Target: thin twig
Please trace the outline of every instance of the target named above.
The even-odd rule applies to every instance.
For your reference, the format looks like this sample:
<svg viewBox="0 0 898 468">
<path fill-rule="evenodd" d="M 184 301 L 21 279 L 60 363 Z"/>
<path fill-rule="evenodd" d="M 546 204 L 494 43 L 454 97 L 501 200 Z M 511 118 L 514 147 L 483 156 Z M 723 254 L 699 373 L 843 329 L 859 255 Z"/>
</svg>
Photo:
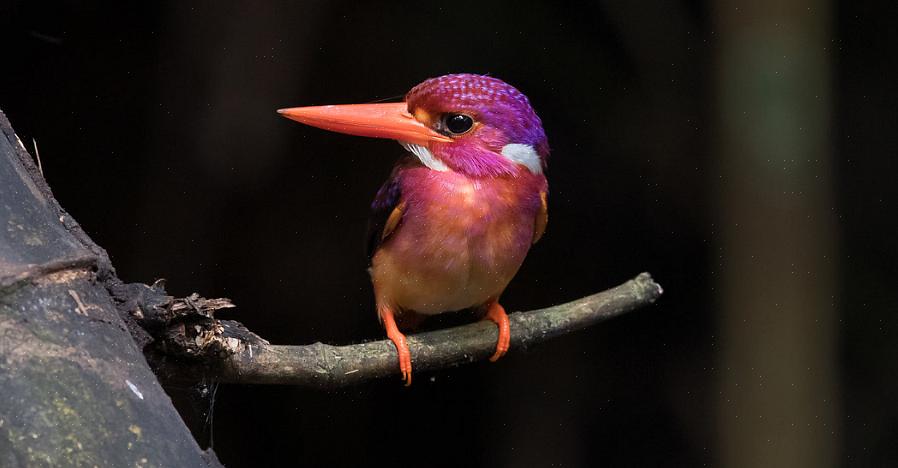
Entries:
<svg viewBox="0 0 898 468">
<path fill-rule="evenodd" d="M 228 383 L 297 385 L 324 388 L 336 388 L 397 374 L 399 369 L 394 345 L 389 341 L 384 340 L 345 346 L 335 346 L 318 343 L 301 346 L 283 346 L 264 343 L 246 344 L 236 354 L 212 360 L 187 362 L 162 359 L 156 362 L 157 373 L 169 379 L 199 379 L 206 378 Z M 509 314 L 511 326 L 511 351 L 523 349 L 561 335 L 592 325 L 652 303 L 662 294 L 662 289 L 646 272 L 617 287 L 571 302 L 543 309 Z M 408 342 L 412 354 L 414 371 L 425 371 L 456 366 L 485 359 L 493 353 L 497 337 L 497 330 L 493 322 L 482 322 L 409 336 Z"/>
<path fill-rule="evenodd" d="M 39 152 L 38 145 L 35 138 L 32 138 L 34 149 L 39 171 L 41 175 L 41 176 L 45 178 L 44 173 L 42 168 L 42 164 Z"/>
</svg>

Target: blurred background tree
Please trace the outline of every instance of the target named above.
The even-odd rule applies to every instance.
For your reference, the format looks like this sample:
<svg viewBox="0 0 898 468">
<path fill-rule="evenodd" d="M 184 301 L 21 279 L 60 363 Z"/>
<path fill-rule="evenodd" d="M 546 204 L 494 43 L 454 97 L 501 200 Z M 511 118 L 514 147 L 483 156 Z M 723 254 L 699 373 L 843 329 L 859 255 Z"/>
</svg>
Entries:
<svg viewBox="0 0 898 468">
<path fill-rule="evenodd" d="M 714 59 L 716 135 L 712 138 L 718 179 L 711 185 L 716 195 L 718 264 L 715 271 L 721 340 L 718 413 L 721 465 L 733 467 L 782 466 L 838 466 L 840 432 L 836 350 L 836 276 L 838 261 L 832 175 L 831 94 L 830 5 L 826 2 L 800 0 L 781 2 L 717 2 L 713 7 L 719 37 Z"/>
</svg>

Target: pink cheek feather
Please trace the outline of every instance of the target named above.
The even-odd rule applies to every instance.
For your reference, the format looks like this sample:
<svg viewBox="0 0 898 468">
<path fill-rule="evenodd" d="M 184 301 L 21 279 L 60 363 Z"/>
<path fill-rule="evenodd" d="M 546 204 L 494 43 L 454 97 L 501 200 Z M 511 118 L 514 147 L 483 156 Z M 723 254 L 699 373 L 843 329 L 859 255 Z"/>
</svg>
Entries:
<svg viewBox="0 0 898 468">
<path fill-rule="evenodd" d="M 476 177 L 494 177 L 502 175 L 510 175 L 516 172 L 515 164 L 500 155 L 502 149 L 508 142 L 502 132 L 492 127 L 480 125 L 469 133 L 455 138 L 453 142 L 447 143 L 431 143 L 431 151 L 451 168 L 456 171 Z"/>
</svg>

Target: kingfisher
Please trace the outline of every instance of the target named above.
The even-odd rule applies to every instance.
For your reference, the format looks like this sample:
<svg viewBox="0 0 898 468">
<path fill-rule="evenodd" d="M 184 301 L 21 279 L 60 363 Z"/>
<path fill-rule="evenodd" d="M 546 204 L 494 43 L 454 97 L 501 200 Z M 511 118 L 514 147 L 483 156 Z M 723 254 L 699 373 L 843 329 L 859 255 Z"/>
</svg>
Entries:
<svg viewBox="0 0 898 468">
<path fill-rule="evenodd" d="M 546 228 L 548 183 L 545 174 L 550 148 L 541 122 L 524 93 L 495 77 L 473 74 L 450 74 L 425 80 L 411 89 L 402 102 L 295 107 L 277 110 L 284 117 L 318 128 L 347 134 L 397 140 L 405 150 L 372 202 L 368 233 L 369 271 L 373 286 L 377 313 L 388 337 L 396 347 L 402 379 L 407 386 L 412 382 L 412 359 L 404 332 L 428 316 L 467 309 L 498 326 L 498 342 L 490 361 L 496 361 L 508 351 L 510 340 L 509 319 L 499 300 L 533 244 L 541 238 Z"/>
</svg>

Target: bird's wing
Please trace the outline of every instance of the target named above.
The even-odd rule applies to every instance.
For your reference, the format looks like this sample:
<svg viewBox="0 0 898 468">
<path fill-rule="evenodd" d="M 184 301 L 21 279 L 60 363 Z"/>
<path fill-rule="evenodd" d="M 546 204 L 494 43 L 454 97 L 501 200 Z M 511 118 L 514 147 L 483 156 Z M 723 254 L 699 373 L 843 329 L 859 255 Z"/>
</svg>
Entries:
<svg viewBox="0 0 898 468">
<path fill-rule="evenodd" d="M 547 191 L 541 191 L 540 193 L 541 207 L 537 214 L 534 227 L 533 244 L 534 244 L 540 240 L 544 233 L 548 222 L 547 199 Z"/>
<path fill-rule="evenodd" d="M 401 165 L 397 165 L 387 180 L 378 191 L 371 207 L 371 212 L 368 223 L 367 250 L 368 259 L 370 263 L 375 253 L 384 240 L 394 231 L 401 221 L 405 205 L 402 195 L 401 184 Z"/>
</svg>

